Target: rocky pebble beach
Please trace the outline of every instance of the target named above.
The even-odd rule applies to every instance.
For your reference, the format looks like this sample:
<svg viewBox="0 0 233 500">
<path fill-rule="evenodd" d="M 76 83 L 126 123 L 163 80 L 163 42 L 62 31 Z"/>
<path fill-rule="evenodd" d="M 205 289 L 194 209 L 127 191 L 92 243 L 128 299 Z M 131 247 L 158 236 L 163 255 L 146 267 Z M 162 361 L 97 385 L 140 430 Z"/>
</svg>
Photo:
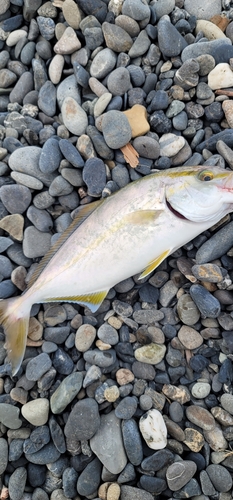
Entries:
<svg viewBox="0 0 233 500">
<path fill-rule="evenodd" d="M 232 499 L 233 446 L 233 220 L 230 214 L 219 223 L 171 255 L 152 274 L 140 281 L 134 276 L 114 286 L 96 314 L 78 305 L 65 303 L 33 305 L 25 358 L 17 375 L 12 378 L 4 347 L 4 332 L 0 330 L 0 480 L 1 499 L 21 500 L 146 500 L 161 499 L 228 500 Z M 20 295 L 25 289 L 40 260 L 66 229 L 83 206 L 111 194 L 129 183 L 155 171 L 183 165 L 205 165 L 233 169 L 233 2 L 228 0 L 0 0 L 0 299 Z"/>
</svg>

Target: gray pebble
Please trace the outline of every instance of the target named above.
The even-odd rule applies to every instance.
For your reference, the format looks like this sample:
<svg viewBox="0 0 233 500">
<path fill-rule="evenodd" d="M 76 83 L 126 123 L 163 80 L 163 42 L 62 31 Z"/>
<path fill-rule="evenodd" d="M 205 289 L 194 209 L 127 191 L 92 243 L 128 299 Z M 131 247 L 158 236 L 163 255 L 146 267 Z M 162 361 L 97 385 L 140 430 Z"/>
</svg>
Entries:
<svg viewBox="0 0 233 500">
<path fill-rule="evenodd" d="M 48 191 L 42 191 L 34 196 L 33 201 L 34 206 L 38 209 L 46 209 L 50 207 L 54 202 L 55 201 L 54 197 L 51 196 Z"/>
<path fill-rule="evenodd" d="M 74 372 L 63 379 L 62 383 L 60 384 L 51 397 L 50 403 L 51 405 L 51 410 L 54 414 L 58 414 L 62 412 L 75 397 L 81 389 L 82 385 L 83 377 L 82 373 L 78 372 Z"/>
<path fill-rule="evenodd" d="M 98 405 L 95 400 L 90 398 L 91 399 L 84 399 L 77 402 L 70 413 L 64 430 L 65 435 L 68 439 L 70 438 L 80 440 L 85 440 L 89 439 L 96 433 L 99 428 L 100 424 L 100 420 L 98 408 Z"/>
<path fill-rule="evenodd" d="M 133 19 L 137 21 L 141 21 L 145 19 L 150 17 L 150 11 L 149 6 L 145 3 L 144 3 L 139 0 L 125 0 L 122 7 L 122 14 L 128 16 Z"/>
<path fill-rule="evenodd" d="M 41 87 L 39 91 L 38 100 L 38 107 L 47 115 L 52 117 L 55 115 L 56 111 L 56 89 L 52 82 L 51 81 L 47 81 Z"/>
<path fill-rule="evenodd" d="M 5 299 L 14 295 L 17 291 L 17 287 L 13 284 L 11 280 L 5 280 L 0 283 L 0 297 L 1 299 Z"/>
<path fill-rule="evenodd" d="M 78 478 L 77 485 L 77 490 L 78 494 L 82 496 L 87 497 L 93 496 L 96 492 L 100 483 L 101 477 L 101 473 L 102 465 L 96 456 L 96 458 L 90 463 L 89 463 L 81 473 Z"/>
<path fill-rule="evenodd" d="M 9 429 L 18 429 L 22 426 L 22 422 L 19 418 L 19 408 L 10 404 L 1 402 L 0 409 L 0 419 L 1 423 L 7 427 Z"/>
<path fill-rule="evenodd" d="M 26 257 L 30 258 L 34 258 L 44 256 L 46 252 L 50 249 L 51 236 L 49 233 L 45 232 L 38 231 L 34 226 L 30 226 L 25 229 L 24 233 L 23 246 L 23 251 Z"/>
<path fill-rule="evenodd" d="M 58 140 L 52 137 L 47 140 L 43 146 L 39 160 L 39 167 L 41 171 L 45 173 L 49 173 L 53 172 L 59 168 L 60 163 L 62 159 L 62 155 L 60 149 Z"/>
<path fill-rule="evenodd" d="M 8 460 L 8 445 L 7 441 L 3 438 L 0 438 L 0 473 L 1 475 L 4 473 L 7 466 Z"/>
<path fill-rule="evenodd" d="M 133 397 L 128 396 L 128 397 L 123 398 L 115 408 L 115 412 L 116 416 L 120 419 L 127 420 L 132 418 L 136 411 L 137 407 L 137 398 Z"/>
<path fill-rule="evenodd" d="M 41 40 L 36 43 L 36 51 L 37 53 L 42 59 L 47 60 L 51 58 L 52 56 L 51 44 L 46 40 Z"/>
<path fill-rule="evenodd" d="M 135 420 L 130 418 L 122 421 L 122 434 L 125 450 L 130 463 L 136 466 L 140 465 L 143 457 L 143 452 L 141 436 L 137 425 Z"/>
<path fill-rule="evenodd" d="M 97 365 L 99 367 L 103 368 L 107 368 L 112 365 L 115 361 L 116 357 L 116 352 L 112 349 L 110 349 L 106 351 L 99 351 L 98 349 L 94 349 L 91 351 L 86 351 L 83 355 L 84 358 L 88 363 Z"/>
<path fill-rule="evenodd" d="M 73 190 L 73 186 L 68 182 L 60 175 L 58 175 L 52 182 L 49 189 L 49 194 L 52 196 L 60 196 L 69 195 Z"/>
<path fill-rule="evenodd" d="M 20 57 L 21 62 L 25 65 L 29 65 L 35 54 L 36 49 L 36 45 L 34 41 L 29 41 L 23 48 L 21 52 Z"/>
<path fill-rule="evenodd" d="M 182 111 L 174 117 L 172 121 L 173 125 L 176 130 L 182 131 L 186 129 L 188 124 L 188 117 L 186 112 L 184 111 Z"/>
<path fill-rule="evenodd" d="M 196 58 L 203 55 L 211 55 L 214 57 L 216 50 L 217 49 L 222 45 L 231 45 L 231 41 L 225 38 L 221 39 L 220 39 L 208 41 L 204 41 L 201 43 L 196 43 L 186 46 L 182 52 L 181 57 L 181 58 L 183 62 L 189 59 Z"/>
<path fill-rule="evenodd" d="M 132 64 L 128 66 L 127 65 L 127 69 L 130 74 L 130 78 L 132 83 L 134 87 L 139 87 L 143 85 L 145 81 L 145 75 L 141 67 Z"/>
<path fill-rule="evenodd" d="M 53 366 L 58 373 L 64 375 L 68 375 L 73 371 L 74 365 L 74 364 L 71 358 L 67 352 L 60 348 L 58 348 L 53 357 Z"/>
<path fill-rule="evenodd" d="M 0 69 L 0 84 L 1 88 L 5 88 L 9 87 L 13 85 L 17 79 L 17 76 L 11 71 L 5 68 L 4 69 Z"/>
<path fill-rule="evenodd" d="M 113 345 L 117 344 L 119 340 L 119 338 L 117 330 L 107 323 L 103 323 L 98 330 L 97 333 L 98 338 L 103 341 L 103 342 L 108 344 Z"/>
<path fill-rule="evenodd" d="M 137 37 L 134 42 L 128 53 L 131 59 L 132 58 L 136 58 L 141 56 L 145 54 L 149 48 L 151 43 L 151 42 L 147 34 L 146 30 L 142 30 Z"/>
<path fill-rule="evenodd" d="M 7 250 L 7 254 L 11 260 L 15 263 L 20 266 L 29 267 L 32 263 L 31 259 L 26 257 L 23 252 L 22 247 L 22 245 L 18 243 L 13 243 Z"/>
<path fill-rule="evenodd" d="M 25 457 L 30 463 L 44 465 L 49 464 L 47 463 L 51 464 L 59 459 L 60 455 L 59 451 L 56 448 L 53 443 L 49 443 L 46 445 L 40 450 L 32 454 L 25 454 Z"/>
<path fill-rule="evenodd" d="M 221 306 L 220 303 L 217 298 L 212 295 L 208 290 L 201 285 L 195 284 L 190 287 L 190 294 L 193 300 L 201 313 L 204 317 L 215 318 L 219 316 L 221 310 Z"/>
<path fill-rule="evenodd" d="M 226 468 L 221 465 L 209 464 L 206 470 L 206 471 L 211 480 L 211 481 L 218 492 L 227 492 L 231 489 L 232 485 L 232 477 L 230 473 Z"/>
<path fill-rule="evenodd" d="M 169 466 L 166 472 L 166 476 L 169 488 L 173 491 L 177 491 L 181 489 L 182 487 L 188 483 L 195 473 L 197 469 L 196 463 L 192 461 L 186 460 L 188 461 L 184 461 L 176 462 L 174 463 Z"/>
<path fill-rule="evenodd" d="M 112 180 L 116 182 L 119 187 L 121 188 L 128 184 L 129 182 L 129 176 L 128 169 L 125 167 L 121 165 L 117 165 L 113 168 L 112 173 Z"/>
<path fill-rule="evenodd" d="M 3 278 L 8 278 L 10 277 L 13 270 L 13 266 L 9 258 L 0 254 L 0 264 L 1 274 Z"/>
<path fill-rule="evenodd" d="M 89 158 L 86 162 L 83 169 L 83 179 L 87 186 L 89 195 L 95 197 L 99 197 L 106 183 L 106 170 L 104 162 L 100 159 L 95 157 L 96 158 Z"/>
<path fill-rule="evenodd" d="M 22 498 L 24 491 L 26 483 L 27 477 L 27 470 L 23 467 L 18 467 L 18 468 L 14 470 L 9 479 L 9 486 L 8 484 L 10 498 L 13 500 L 19 500 Z"/>
<path fill-rule="evenodd" d="M 10 214 L 16 214 L 14 213 L 22 214 L 25 212 L 31 202 L 32 196 L 29 188 L 21 185 L 14 184 L 10 185 L 5 185 L 0 188 L 0 197 L 4 205 Z"/>
<path fill-rule="evenodd" d="M 6 252 L 4 251 L 8 249 L 7 248 L 13 244 L 13 241 L 8 237 L 0 236 L 0 253 Z"/>
<path fill-rule="evenodd" d="M 231 222 L 225 226 L 218 231 L 201 246 L 197 251 L 196 256 L 196 260 L 197 264 L 203 264 L 210 261 L 217 259 L 225 254 L 233 245 L 232 228 L 233 230 L 233 222 Z"/>
<path fill-rule="evenodd" d="M 121 487 L 121 500 L 153 500 L 153 495 L 145 490 L 140 488 L 141 489 L 138 488 L 123 484 Z"/>
<path fill-rule="evenodd" d="M 111 160 L 113 159 L 114 155 L 113 151 L 108 147 L 104 139 L 102 134 L 98 131 L 96 127 L 89 125 L 86 130 L 87 135 L 89 136 L 93 143 L 95 149 L 97 153 L 101 158 Z M 118 97 L 114 98 L 118 100 Z M 119 110 L 120 108 L 121 110 L 121 104 L 120 106 Z M 106 109 L 109 110 L 109 107 Z M 121 99 L 120 96 L 119 99 Z M 113 108 L 116 109 L 118 108 Z"/>
<path fill-rule="evenodd" d="M 57 99 L 60 110 L 63 102 L 66 97 L 71 97 L 76 100 L 78 104 L 81 104 L 81 98 L 79 88 L 76 80 L 75 75 L 70 75 L 70 76 L 66 78 L 58 85 L 56 90 L 57 94 Z"/>
<path fill-rule="evenodd" d="M 126 116 L 122 113 L 118 111 L 109 111 L 104 114 L 102 121 L 102 127 L 104 138 L 108 146 L 113 149 L 117 149 L 122 147 L 127 144 L 130 140 L 132 134 L 130 125 L 128 120 Z"/>
<path fill-rule="evenodd" d="M 59 146 L 62 153 L 65 158 L 75 167 L 80 168 L 84 166 L 84 161 L 76 147 L 69 141 L 66 139 L 61 139 L 59 142 Z"/>
<path fill-rule="evenodd" d="M 36 380 L 38 380 L 51 368 L 52 364 L 50 357 L 46 353 L 42 353 L 37 356 L 29 361 L 26 368 L 26 376 L 28 380 L 38 381 Z"/>
<path fill-rule="evenodd" d="M 90 68 L 90 72 L 91 76 L 96 78 L 98 79 L 102 79 L 106 76 L 112 71 L 116 64 L 116 60 L 117 58 L 115 53 L 110 48 L 106 48 L 97 53 L 92 62 Z"/>
<path fill-rule="evenodd" d="M 61 171 L 61 173 L 62 177 L 68 181 L 72 186 L 76 186 L 79 187 L 83 185 L 84 184 L 82 176 L 82 174 L 79 170 L 71 168 L 63 168 Z M 73 208 L 75 208 L 78 204 L 78 195 L 76 200 Z M 76 194 L 78 193 L 73 192 L 71 195 Z M 63 199 L 66 197 L 62 197 Z"/>
<path fill-rule="evenodd" d="M 113 96 L 126 94 L 124 93 L 127 92 L 131 86 L 130 79 L 130 74 L 127 68 L 119 67 L 111 72 L 107 80 L 107 86 L 109 91 Z"/>
<path fill-rule="evenodd" d="M 115 24 L 112 24 L 108 22 L 104 22 L 102 26 L 102 29 L 106 45 L 110 49 L 117 53 L 124 52 L 128 52 L 131 47 L 133 44 L 133 40 L 125 30 Z M 95 75 L 91 74 L 93 75 L 91 76 L 97 76 Z"/>
<path fill-rule="evenodd" d="M 178 31 L 173 24 L 165 19 L 161 19 L 158 24 L 158 37 L 159 47 L 164 56 L 169 57 L 173 57 L 179 55 L 184 49 L 187 45 L 187 43 L 180 33 Z"/>
<path fill-rule="evenodd" d="M 37 21 L 41 35 L 47 40 L 51 40 L 54 36 L 55 27 L 55 23 L 52 19 L 48 17 L 38 16 L 37 19 Z"/>
</svg>

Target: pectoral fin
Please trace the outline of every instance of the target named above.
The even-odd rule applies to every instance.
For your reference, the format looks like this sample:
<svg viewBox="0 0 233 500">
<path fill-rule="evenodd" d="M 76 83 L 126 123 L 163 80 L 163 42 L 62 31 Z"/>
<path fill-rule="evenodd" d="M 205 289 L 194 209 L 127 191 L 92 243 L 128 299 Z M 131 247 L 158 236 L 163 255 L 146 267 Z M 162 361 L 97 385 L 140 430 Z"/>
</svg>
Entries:
<svg viewBox="0 0 233 500">
<path fill-rule="evenodd" d="M 139 279 L 143 279 L 144 278 L 149 274 L 168 256 L 170 252 L 170 250 L 167 250 L 164 252 L 155 259 L 154 260 L 150 262 L 146 268 L 139 277 Z"/>
<path fill-rule="evenodd" d="M 126 215 L 124 218 L 124 222 L 131 223 L 131 224 L 144 225 L 149 224 L 153 222 L 160 216 L 163 211 L 164 210 L 138 210 Z"/>
<path fill-rule="evenodd" d="M 105 291 L 101 291 L 93 293 L 74 296 L 58 297 L 53 297 L 46 299 L 46 302 L 75 302 L 80 304 L 81 305 L 89 307 L 89 308 L 93 313 L 97 311 L 106 296 L 108 292 L 108 290 L 103 290 Z"/>
</svg>

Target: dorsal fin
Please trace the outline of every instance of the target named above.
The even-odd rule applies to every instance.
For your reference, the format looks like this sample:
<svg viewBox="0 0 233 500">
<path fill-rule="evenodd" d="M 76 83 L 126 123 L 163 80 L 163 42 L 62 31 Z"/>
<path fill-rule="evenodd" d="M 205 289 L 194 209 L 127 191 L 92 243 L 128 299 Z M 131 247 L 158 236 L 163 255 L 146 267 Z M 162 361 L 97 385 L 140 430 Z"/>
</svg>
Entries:
<svg viewBox="0 0 233 500">
<path fill-rule="evenodd" d="M 59 238 L 57 241 L 40 261 L 35 271 L 30 279 L 26 291 L 34 284 L 38 277 L 45 268 L 55 254 L 75 231 L 85 220 L 93 211 L 101 205 L 105 201 L 102 199 L 95 202 L 89 204 L 83 207 L 78 213 L 73 221 L 70 225 Z"/>
</svg>

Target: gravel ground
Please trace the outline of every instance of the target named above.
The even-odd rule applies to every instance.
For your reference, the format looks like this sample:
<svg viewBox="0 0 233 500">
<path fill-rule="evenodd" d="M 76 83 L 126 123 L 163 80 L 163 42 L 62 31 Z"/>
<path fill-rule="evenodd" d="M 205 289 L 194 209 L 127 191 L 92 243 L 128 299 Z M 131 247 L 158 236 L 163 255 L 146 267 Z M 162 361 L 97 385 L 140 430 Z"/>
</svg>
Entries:
<svg viewBox="0 0 233 500">
<path fill-rule="evenodd" d="M 228 500 L 232 499 L 233 445 L 233 223 L 231 215 L 177 251 L 160 265 L 155 272 L 139 282 L 137 275 L 114 286 L 95 315 L 78 305 L 64 304 L 33 305 L 25 358 L 17 376 L 12 378 L 7 364 L 3 329 L 0 333 L 0 463 L 1 498 L 15 500 L 63 500 L 67 499 L 140 500 L 192 498 L 196 500 Z M 233 170 L 233 2 L 228 0 L 125 0 L 0 0 L 0 299 L 21 295 L 39 261 L 71 222 L 77 208 L 104 197 L 152 171 L 183 165 L 216 165 Z M 130 142 L 137 152 L 136 163 L 131 167 L 125 158 L 125 146 Z"/>
</svg>

